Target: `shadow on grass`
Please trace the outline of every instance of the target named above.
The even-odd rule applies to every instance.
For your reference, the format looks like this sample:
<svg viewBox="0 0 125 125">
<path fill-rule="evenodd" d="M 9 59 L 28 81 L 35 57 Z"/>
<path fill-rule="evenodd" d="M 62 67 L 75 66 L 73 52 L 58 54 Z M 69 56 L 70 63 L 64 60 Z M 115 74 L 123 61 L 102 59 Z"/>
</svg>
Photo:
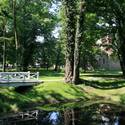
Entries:
<svg viewBox="0 0 125 125">
<path fill-rule="evenodd" d="M 29 86 L 31 85 L 27 86 L 23 86 L 15 87 L 15 92 L 22 94 L 24 94 L 31 90 L 32 88 L 33 90 L 33 86 Z"/>
<path fill-rule="evenodd" d="M 6 88 L 7 89 L 3 88 L 3 93 L 1 90 L 0 95 L 0 116 L 2 112 L 3 113 L 6 113 L 11 111 L 16 112 L 14 111 L 18 111 L 18 109 L 21 109 L 27 106 L 27 105 L 30 101 L 30 99 L 23 95 L 13 91 L 14 90 L 10 90 Z M 5 90 L 5 94 L 4 92 Z"/>
<path fill-rule="evenodd" d="M 35 90 L 34 90 L 29 94 L 28 95 L 29 98 L 36 98 L 37 100 L 37 105 L 40 101 L 41 102 L 44 104 L 58 103 L 63 102 L 67 102 L 71 101 L 82 100 L 87 99 L 87 97 L 85 97 L 82 89 L 80 88 L 79 90 L 74 87 L 76 86 L 71 86 L 70 90 L 66 89 L 68 90 L 64 90 L 64 93 L 68 94 L 66 95 L 62 94 L 53 90 L 45 90 L 41 92 L 39 92 Z M 67 96 L 72 96 L 73 94 L 74 98 L 70 97 Z M 37 98 L 38 96 L 38 100 Z"/>
<path fill-rule="evenodd" d="M 88 71 L 83 74 L 87 74 L 100 75 L 122 75 L 122 72 L 119 70 L 99 70 L 95 71 Z"/>
<path fill-rule="evenodd" d="M 102 74 L 102 75 L 97 74 L 83 74 L 79 76 L 84 77 L 84 76 L 89 77 L 102 77 L 106 78 L 104 77 L 111 78 L 125 78 L 121 75 L 119 75 L 117 74 L 118 75 L 114 74 L 116 75 L 111 74 L 107 75 L 109 74 L 105 75 Z"/>
<path fill-rule="evenodd" d="M 104 82 L 94 81 L 90 80 L 92 81 L 88 80 L 82 80 L 82 83 L 89 86 L 96 88 L 103 89 L 116 89 L 120 88 L 125 87 L 125 80 L 123 81 L 115 80 L 117 81 L 108 82 Z"/>
<path fill-rule="evenodd" d="M 115 89 L 125 87 L 125 80 L 123 76 L 120 71 L 107 71 L 103 70 L 105 71 L 100 70 L 102 71 L 97 71 L 85 73 L 86 74 L 81 74 L 81 83 L 84 83 L 86 85 L 91 86 L 95 88 L 104 89 Z"/>
</svg>

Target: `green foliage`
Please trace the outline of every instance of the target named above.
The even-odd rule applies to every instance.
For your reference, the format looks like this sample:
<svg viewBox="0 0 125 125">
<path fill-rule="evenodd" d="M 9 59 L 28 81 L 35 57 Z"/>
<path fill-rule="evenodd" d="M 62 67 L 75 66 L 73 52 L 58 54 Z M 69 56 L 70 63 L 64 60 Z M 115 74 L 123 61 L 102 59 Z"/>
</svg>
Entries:
<svg viewBox="0 0 125 125">
<path fill-rule="evenodd" d="M 19 45 L 19 62 L 22 69 L 28 69 L 26 68 L 30 65 L 28 64 L 33 64 L 32 62 L 36 63 L 36 60 L 32 60 L 35 58 L 32 58 L 36 55 L 35 59 L 38 59 L 37 55 L 38 52 L 43 51 L 43 47 L 44 49 L 47 45 L 47 52 L 48 50 L 47 56 L 51 56 L 50 53 L 54 53 L 53 52 L 55 49 L 56 43 L 56 39 L 53 38 L 52 33 L 55 27 L 55 23 L 57 22 L 57 19 L 55 15 L 51 13 L 50 13 L 49 9 L 51 8 L 52 4 L 53 1 L 45 0 L 47 1 L 37 1 L 39 0 L 30 1 L 24 0 L 20 1 L 16 0 L 16 18 L 17 30 L 17 34 Z M 2 33 L 3 31 L 2 26 L 3 28 L 3 23 L 1 19 L 0 22 L 0 37 L 1 37 L 0 41 L 7 40 L 7 42 L 10 37 L 13 37 L 14 35 L 13 29 L 14 25 L 13 18 L 12 1 L 5 0 L 1 1 L 0 2 L 0 7 L 1 5 L 0 12 L 0 18 L 4 19 L 5 17 L 7 21 L 6 27 L 7 31 L 7 36 L 9 36 L 9 38 L 8 37 L 4 39 L 2 38 L 4 38 Z M 6 52 L 7 60 L 10 64 L 14 64 L 16 60 L 15 57 L 15 53 L 14 42 L 10 43 L 12 44 L 8 44 L 6 48 L 7 48 Z M 41 36 L 44 37 L 45 46 L 37 42 L 36 41 L 37 36 Z M 51 64 L 49 64 L 50 66 L 55 63 L 51 60 L 52 59 L 54 58 L 51 58 L 50 60 Z M 41 51 L 41 47 L 42 46 L 43 46 L 42 49 Z M 51 49 L 53 51 L 50 51 L 50 47 Z M 52 48 L 51 45 L 53 45 Z M 13 52 L 13 56 L 12 54 Z"/>
</svg>

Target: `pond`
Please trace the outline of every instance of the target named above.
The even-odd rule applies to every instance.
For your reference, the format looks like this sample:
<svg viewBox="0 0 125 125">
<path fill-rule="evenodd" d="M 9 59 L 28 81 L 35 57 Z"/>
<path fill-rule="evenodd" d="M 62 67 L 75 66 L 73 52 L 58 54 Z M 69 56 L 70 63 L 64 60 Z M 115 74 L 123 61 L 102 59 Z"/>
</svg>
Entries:
<svg viewBox="0 0 125 125">
<path fill-rule="evenodd" d="M 58 104 L 58 106 L 54 105 L 51 106 L 48 111 L 41 109 L 43 110 L 32 110 L 18 113 L 4 116 L 0 117 L 0 125 L 125 125 L 125 109 L 122 107 L 114 104 L 104 103 L 95 103 L 86 105 L 86 106 L 81 103 L 80 104 L 75 106 L 75 104 L 70 107 L 69 105 L 65 106 L 61 106 L 61 108 L 60 109 Z"/>
</svg>

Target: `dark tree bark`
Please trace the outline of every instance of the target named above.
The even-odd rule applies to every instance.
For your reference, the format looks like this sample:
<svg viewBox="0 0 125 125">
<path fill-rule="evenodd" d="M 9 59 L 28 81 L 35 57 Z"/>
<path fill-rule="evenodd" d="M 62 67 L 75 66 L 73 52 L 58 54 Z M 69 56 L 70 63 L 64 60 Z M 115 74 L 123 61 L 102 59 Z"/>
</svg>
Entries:
<svg viewBox="0 0 125 125">
<path fill-rule="evenodd" d="M 64 113 L 63 117 L 64 121 L 64 125 L 78 125 L 81 123 L 78 123 L 82 121 L 79 121 L 80 117 L 80 113 L 79 109 L 72 109 L 70 110 L 64 110 L 64 112 L 62 113 Z"/>
<path fill-rule="evenodd" d="M 87 66 L 88 60 L 87 62 L 87 58 L 83 53 L 81 60 L 80 61 L 82 62 L 81 66 L 84 71 L 85 74 L 87 70 Z"/>
<path fill-rule="evenodd" d="M 60 53 L 61 49 L 59 46 L 59 49 L 57 51 L 57 55 L 55 65 L 54 71 L 58 71 L 59 67 L 58 69 L 59 65 L 60 57 L 61 51 Z"/>
<path fill-rule="evenodd" d="M 118 23 L 119 25 L 118 29 L 119 39 L 119 49 L 118 54 L 119 52 L 119 58 L 122 72 L 124 77 L 125 77 L 125 23 L 123 18 L 122 20 L 123 16 L 122 18 L 118 19 Z"/>
<path fill-rule="evenodd" d="M 16 70 L 19 71 L 20 70 L 19 67 L 20 69 L 19 64 L 20 57 L 19 52 L 19 43 L 17 33 L 17 25 L 16 12 L 16 0 L 14 0 L 12 1 L 13 5 L 13 16 L 14 30 L 14 37 L 16 49 Z"/>
<path fill-rule="evenodd" d="M 120 47 L 119 56 L 120 54 L 119 58 L 122 72 L 124 77 L 125 77 L 125 38 L 124 41 L 120 46 Z"/>
<path fill-rule="evenodd" d="M 79 78 L 79 70 L 80 56 L 80 45 L 83 40 L 84 21 L 85 6 L 85 2 L 86 1 L 82 0 L 80 2 L 80 10 L 77 20 L 77 28 L 76 33 L 75 44 L 74 59 L 74 68 L 73 79 L 73 83 L 78 84 L 80 79 Z"/>
<path fill-rule="evenodd" d="M 66 23 L 65 29 L 66 37 L 66 55 L 65 59 L 66 57 L 65 72 L 65 81 L 66 83 L 70 83 L 72 82 L 74 62 L 74 53 L 75 41 L 76 25 L 76 0 L 63 0 L 63 4 L 65 9 Z"/>
<path fill-rule="evenodd" d="M 121 55 L 119 51 L 118 52 L 118 56 L 120 63 L 121 68 L 123 75 L 124 77 L 125 75 L 125 69 L 123 60 Z"/>
<path fill-rule="evenodd" d="M 70 110 L 68 111 L 64 111 L 64 125 L 70 125 L 71 119 L 71 115 Z"/>
<path fill-rule="evenodd" d="M 22 56 L 22 69 L 23 71 L 27 71 L 28 69 L 28 65 L 29 67 L 30 62 L 32 62 L 33 56 L 34 51 L 37 45 L 35 41 L 35 35 L 37 31 L 37 27 L 34 25 L 32 28 L 32 32 L 30 34 L 31 37 L 28 37 L 30 38 L 25 41 L 26 43 L 27 44 L 23 45 L 23 49 L 24 49 Z"/>
<path fill-rule="evenodd" d="M 112 9 L 114 14 L 116 18 L 118 31 L 119 43 L 118 44 L 119 48 L 118 53 L 120 61 L 121 67 L 123 74 L 124 78 L 125 76 L 125 15 L 122 7 L 119 3 L 118 1 L 114 0 L 111 2 Z"/>
<path fill-rule="evenodd" d="M 7 71 L 6 70 L 6 40 L 4 38 L 3 47 L 3 72 Z M 6 37 L 6 20 L 7 19 L 3 20 L 3 37 Z"/>
<path fill-rule="evenodd" d="M 31 60 L 32 60 L 32 56 L 35 48 L 35 46 L 33 42 L 32 44 L 29 44 L 31 45 L 27 47 L 29 48 L 25 48 L 25 50 L 23 54 L 22 68 L 24 68 L 21 70 L 25 71 L 28 71 L 28 67 Z"/>
<path fill-rule="evenodd" d="M 7 71 L 6 70 L 6 41 L 4 41 L 3 50 L 3 72 Z"/>
</svg>

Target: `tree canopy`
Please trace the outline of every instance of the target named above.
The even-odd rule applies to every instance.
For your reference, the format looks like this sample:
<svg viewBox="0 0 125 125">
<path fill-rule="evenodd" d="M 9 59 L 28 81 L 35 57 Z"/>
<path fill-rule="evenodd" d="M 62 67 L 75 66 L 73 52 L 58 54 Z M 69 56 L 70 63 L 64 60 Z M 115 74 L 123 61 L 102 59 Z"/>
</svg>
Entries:
<svg viewBox="0 0 125 125">
<path fill-rule="evenodd" d="M 125 27 L 125 19 L 124 9 L 125 4 L 124 0 L 73 0 L 38 0 L 2 0 L 0 3 L 0 62 L 3 67 L 3 71 L 5 71 L 7 66 L 10 65 L 20 71 L 27 71 L 29 67 L 41 67 L 47 69 L 51 67 L 56 71 L 60 69 L 65 67 L 65 82 L 72 82 L 76 83 L 80 80 L 79 77 L 79 69 L 81 68 L 85 70 L 89 67 L 92 67 L 93 69 L 98 68 L 98 64 L 97 57 L 101 52 L 98 44 L 97 46 L 97 41 L 105 38 L 110 37 L 112 41 L 106 48 L 108 51 L 109 49 L 113 50 L 113 55 L 119 58 L 123 74 L 125 74 L 125 34 Z"/>
</svg>

